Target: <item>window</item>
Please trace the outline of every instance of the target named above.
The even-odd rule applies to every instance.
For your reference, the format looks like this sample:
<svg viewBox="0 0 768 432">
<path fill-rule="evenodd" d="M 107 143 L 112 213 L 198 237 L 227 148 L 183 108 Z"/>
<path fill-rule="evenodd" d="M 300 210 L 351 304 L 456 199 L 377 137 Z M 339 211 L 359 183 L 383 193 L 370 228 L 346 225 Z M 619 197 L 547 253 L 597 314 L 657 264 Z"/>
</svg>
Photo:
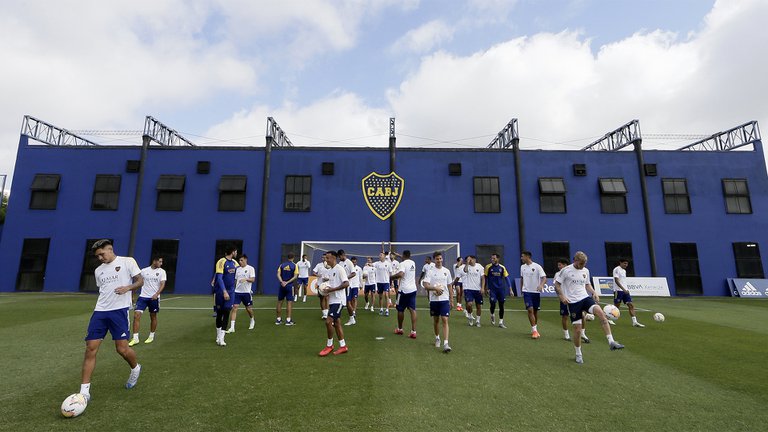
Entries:
<svg viewBox="0 0 768 432">
<path fill-rule="evenodd" d="M 288 244 L 281 244 L 281 263 L 287 261 L 287 255 L 291 252 L 294 256 L 294 262 L 298 261 L 300 257 L 299 256 L 301 253 L 301 243 L 290 243 Z"/>
<path fill-rule="evenodd" d="M 173 292 L 175 288 L 175 280 L 177 265 L 178 252 L 179 244 L 179 240 L 173 239 L 156 239 L 152 241 L 150 260 L 149 266 L 154 256 L 159 256 L 163 258 L 163 263 L 162 267 L 166 272 L 167 279 L 163 293 Z"/>
<path fill-rule="evenodd" d="M 306 212 L 310 211 L 311 205 L 311 176 L 285 176 L 285 192 L 284 211 L 297 211 Z"/>
<path fill-rule="evenodd" d="M 31 185 L 30 209 L 51 210 L 55 210 L 57 206 L 57 201 L 61 175 L 55 174 L 36 174 Z"/>
<path fill-rule="evenodd" d="M 34 238 L 32 239 L 24 239 L 18 273 L 16 286 L 16 290 L 21 291 L 42 291 L 44 287 L 45 272 L 50 242 L 50 238 Z"/>
<path fill-rule="evenodd" d="M 218 211 L 245 211 L 247 177 L 243 175 L 225 175 L 221 177 L 219 185 L 219 200 Z"/>
<path fill-rule="evenodd" d="M 558 272 L 557 261 L 561 259 L 564 259 L 570 263 L 571 262 L 570 255 L 570 247 L 568 242 L 542 242 L 543 263 L 542 266 L 545 272 L 549 276 L 554 276 Z"/>
<path fill-rule="evenodd" d="M 91 210 L 117 210 L 121 183 L 121 175 L 96 175 L 92 200 Z"/>
<path fill-rule="evenodd" d="M 676 294 L 681 294 L 702 295 L 702 283 L 698 259 L 697 247 L 695 243 L 671 243 L 670 246 L 672 261 Z"/>
<path fill-rule="evenodd" d="M 503 264 L 504 252 L 504 245 L 476 245 L 476 252 L 477 262 L 484 266 L 491 263 L 491 255 L 495 253 L 495 254 L 499 255 L 499 262 Z"/>
<path fill-rule="evenodd" d="M 619 265 L 619 259 L 625 259 L 629 260 L 629 264 L 626 270 L 627 276 L 631 277 L 635 276 L 634 265 L 632 251 L 632 244 L 628 242 L 605 242 L 606 262 L 607 275 L 612 276 L 614 268 Z"/>
<path fill-rule="evenodd" d="M 758 244 L 751 242 L 738 242 L 733 244 L 734 254 L 738 278 L 756 278 L 760 279 L 764 278 L 764 273 Z"/>
<path fill-rule="evenodd" d="M 626 195 L 627 191 L 623 178 L 599 178 L 599 183 L 601 198 L 601 212 L 607 214 L 623 214 L 627 213 Z"/>
<path fill-rule="evenodd" d="M 157 185 L 157 194 L 156 211 L 182 211 L 183 206 L 185 183 L 185 175 L 161 175 L 158 180 Z"/>
<path fill-rule="evenodd" d="M 216 262 L 224 256 L 226 247 L 229 245 L 233 245 L 238 251 L 238 256 L 243 253 L 242 247 L 243 245 L 243 240 L 239 239 L 224 239 L 222 240 L 217 240 L 216 242 L 214 260 L 214 267 Z"/>
<path fill-rule="evenodd" d="M 665 213 L 670 214 L 690 214 L 691 212 L 689 196 L 687 188 L 687 179 L 662 179 L 662 184 L 664 199 Z"/>
<path fill-rule="evenodd" d="M 81 274 L 79 290 L 83 292 L 98 292 L 98 287 L 97 287 L 94 273 L 96 268 L 98 268 L 101 263 L 91 249 L 94 243 L 102 238 L 97 239 L 86 239 L 85 249 Z"/>
<path fill-rule="evenodd" d="M 474 177 L 474 187 L 473 191 L 474 197 L 474 211 L 477 213 L 500 213 L 500 202 L 499 177 Z"/>
<path fill-rule="evenodd" d="M 727 213 L 740 214 L 752 214 L 750 197 L 746 179 L 722 179 L 723 187 L 726 204 L 726 209 Z"/>
<path fill-rule="evenodd" d="M 540 206 L 540 213 L 566 213 L 566 203 L 565 196 L 566 190 L 563 178 L 539 178 Z"/>
</svg>

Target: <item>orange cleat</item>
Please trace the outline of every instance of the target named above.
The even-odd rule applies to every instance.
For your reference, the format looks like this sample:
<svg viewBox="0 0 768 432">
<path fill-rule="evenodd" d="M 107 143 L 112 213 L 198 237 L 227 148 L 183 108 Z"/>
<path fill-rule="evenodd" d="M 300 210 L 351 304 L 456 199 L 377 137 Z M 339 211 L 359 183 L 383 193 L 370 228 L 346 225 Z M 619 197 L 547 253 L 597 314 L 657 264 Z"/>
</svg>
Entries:
<svg viewBox="0 0 768 432">
<path fill-rule="evenodd" d="M 458 311 L 463 311 L 463 309 L 461 305 L 462 304 L 459 304 L 456 309 Z"/>
<path fill-rule="evenodd" d="M 403 335 L 404 333 L 402 329 L 395 329 L 394 332 L 394 334 L 399 335 Z"/>
<path fill-rule="evenodd" d="M 323 357 L 329 355 L 333 350 L 333 346 L 326 346 L 321 352 L 320 350 L 319 356 Z"/>
<path fill-rule="evenodd" d="M 348 352 L 348 347 L 346 346 L 342 347 L 341 347 L 337 350 L 333 352 L 333 355 L 338 355 L 343 354 Z"/>
<path fill-rule="evenodd" d="M 531 337 L 533 339 L 539 339 L 540 337 L 540 335 L 538 331 L 533 331 Z"/>
<path fill-rule="evenodd" d="M 409 338 L 414 339 L 416 339 L 417 335 L 415 331 L 414 333 L 413 331 L 409 334 Z"/>
</svg>

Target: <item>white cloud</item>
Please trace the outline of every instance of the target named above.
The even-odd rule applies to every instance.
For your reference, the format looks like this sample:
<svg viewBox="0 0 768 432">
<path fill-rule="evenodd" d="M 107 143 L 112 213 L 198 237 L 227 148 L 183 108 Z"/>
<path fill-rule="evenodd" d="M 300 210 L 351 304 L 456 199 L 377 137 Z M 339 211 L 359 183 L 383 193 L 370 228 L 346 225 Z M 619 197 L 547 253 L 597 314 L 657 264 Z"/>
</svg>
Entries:
<svg viewBox="0 0 768 432">
<path fill-rule="evenodd" d="M 434 47 L 439 47 L 442 43 L 450 41 L 453 37 L 454 29 L 440 19 L 430 21 L 414 29 L 409 31 L 392 44 L 390 51 L 394 53 L 405 52 L 424 53 L 432 51 Z"/>
</svg>

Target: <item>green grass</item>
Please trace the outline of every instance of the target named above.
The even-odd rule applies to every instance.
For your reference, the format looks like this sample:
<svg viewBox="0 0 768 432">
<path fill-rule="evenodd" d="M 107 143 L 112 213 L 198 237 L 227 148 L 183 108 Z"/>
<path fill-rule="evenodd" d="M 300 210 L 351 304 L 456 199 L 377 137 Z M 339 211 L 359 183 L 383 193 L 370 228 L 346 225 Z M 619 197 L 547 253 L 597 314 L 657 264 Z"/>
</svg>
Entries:
<svg viewBox="0 0 768 432">
<path fill-rule="evenodd" d="M 239 314 L 237 333 L 227 335 L 228 347 L 216 347 L 210 297 L 166 295 L 159 318 L 159 328 L 154 344 L 135 347 L 143 370 L 138 386 L 131 391 L 123 388 L 129 370 L 109 338 L 102 345 L 92 383 L 92 401 L 83 415 L 72 420 L 61 417 L 58 406 L 66 396 L 79 390 L 84 334 L 96 298 L 92 295 L 2 294 L 0 302 L 0 430 L 170 430 L 174 431 L 251 430 L 468 430 L 474 431 L 547 430 L 763 430 L 768 421 L 768 375 L 765 371 L 768 346 L 768 301 L 721 298 L 638 298 L 637 307 L 666 314 L 666 323 L 654 323 L 648 311 L 638 313 L 646 329 L 632 328 L 626 308 L 613 333 L 627 349 L 611 353 L 599 327 L 593 323 L 588 330 L 593 343 L 584 347 L 585 365 L 574 364 L 572 343 L 563 341 L 555 299 L 544 299 L 540 320 L 541 341 L 530 340 L 528 323 L 519 298 L 507 303 L 506 331 L 489 325 L 486 303 L 483 328 L 468 328 L 462 314 L 454 313 L 451 319 L 451 353 L 446 356 L 434 348 L 429 313 L 420 309 L 417 340 L 391 334 L 397 319 L 360 311 L 357 327 L 344 327 L 351 352 L 340 357 L 318 358 L 317 353 L 325 344 L 325 331 L 315 299 L 297 304 L 296 327 L 274 326 L 274 297 L 257 297 L 257 329 L 248 332 L 246 313 Z M 147 336 L 149 317 L 142 322 L 142 340 Z"/>
</svg>

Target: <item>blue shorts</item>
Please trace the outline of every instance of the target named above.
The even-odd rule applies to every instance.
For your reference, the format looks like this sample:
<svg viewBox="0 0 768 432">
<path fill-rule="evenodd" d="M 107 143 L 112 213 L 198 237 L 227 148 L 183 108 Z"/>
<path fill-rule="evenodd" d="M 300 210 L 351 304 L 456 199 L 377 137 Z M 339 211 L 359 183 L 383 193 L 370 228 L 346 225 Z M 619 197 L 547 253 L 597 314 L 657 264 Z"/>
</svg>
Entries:
<svg viewBox="0 0 768 432">
<path fill-rule="evenodd" d="M 574 303 L 569 303 L 568 308 L 571 322 L 581 320 L 584 313 L 589 313 L 589 309 L 596 304 L 592 297 L 586 297 L 581 300 Z"/>
<path fill-rule="evenodd" d="M 121 309 L 106 311 L 94 311 L 89 322 L 87 333 L 85 340 L 96 340 L 103 339 L 109 330 L 113 340 L 128 340 L 130 333 L 128 315 L 129 308 L 123 308 Z"/>
<path fill-rule="evenodd" d="M 628 304 L 632 302 L 632 300 L 631 296 L 629 292 L 624 292 L 623 290 L 619 290 L 614 293 L 614 305 L 619 306 L 623 300 L 624 304 Z"/>
<path fill-rule="evenodd" d="M 461 282 L 457 282 L 452 285 L 456 288 L 460 288 L 463 289 L 463 283 Z"/>
<path fill-rule="evenodd" d="M 489 291 L 489 296 L 491 303 L 495 302 L 504 303 L 509 289 L 503 288 L 491 288 Z"/>
<path fill-rule="evenodd" d="M 540 293 L 523 292 L 523 296 L 524 302 L 526 309 L 532 308 L 535 310 L 540 310 Z"/>
<path fill-rule="evenodd" d="M 217 291 L 215 298 L 215 303 L 216 309 L 231 309 L 233 306 L 235 297 L 234 288 L 226 290 L 229 295 L 229 300 L 224 300 L 223 294 L 221 291 Z"/>
<path fill-rule="evenodd" d="M 343 309 L 343 305 L 338 303 L 334 303 L 336 304 L 330 304 L 329 307 L 328 312 L 328 316 L 334 319 L 334 321 L 340 318 Z"/>
<path fill-rule="evenodd" d="M 416 298 L 417 292 L 415 291 L 411 293 L 406 293 L 398 292 L 397 300 L 396 305 L 396 310 L 399 312 L 403 312 L 406 308 L 410 308 L 412 310 L 416 311 Z"/>
<path fill-rule="evenodd" d="M 447 299 L 442 301 L 430 301 L 430 316 L 434 317 L 439 316 L 443 316 L 448 317 L 450 313 L 450 303 Z"/>
<path fill-rule="evenodd" d="M 464 291 L 465 303 L 469 303 L 473 302 L 479 305 L 483 305 L 483 296 L 480 290 L 469 290 L 469 289 Z"/>
<path fill-rule="evenodd" d="M 251 306 L 253 305 L 252 297 L 251 293 L 240 293 L 236 292 L 235 295 L 234 305 L 244 304 L 246 307 Z"/>
<path fill-rule="evenodd" d="M 376 285 L 365 285 L 364 288 L 364 293 L 372 293 L 376 291 Z"/>
<path fill-rule="evenodd" d="M 297 284 L 300 285 L 307 286 L 308 284 L 308 278 L 297 278 Z"/>
<path fill-rule="evenodd" d="M 150 313 L 157 313 L 159 310 L 159 299 L 152 300 L 151 298 L 143 297 L 138 297 L 135 308 L 135 311 L 139 312 L 143 312 L 144 310 L 148 308 Z"/>
<path fill-rule="evenodd" d="M 377 290 L 377 292 L 381 294 L 389 291 L 389 283 L 378 283 L 376 284 Z"/>
<path fill-rule="evenodd" d="M 568 316 L 569 314 L 568 309 L 568 305 L 565 303 L 560 302 L 560 316 Z"/>
<path fill-rule="evenodd" d="M 358 298 L 359 294 L 359 287 L 355 287 L 353 288 L 348 288 L 347 297 L 347 301 Z"/>
<path fill-rule="evenodd" d="M 278 301 L 286 300 L 289 301 L 294 301 L 293 289 L 293 285 L 289 284 L 284 287 L 280 286 L 279 288 L 278 295 Z"/>
</svg>

